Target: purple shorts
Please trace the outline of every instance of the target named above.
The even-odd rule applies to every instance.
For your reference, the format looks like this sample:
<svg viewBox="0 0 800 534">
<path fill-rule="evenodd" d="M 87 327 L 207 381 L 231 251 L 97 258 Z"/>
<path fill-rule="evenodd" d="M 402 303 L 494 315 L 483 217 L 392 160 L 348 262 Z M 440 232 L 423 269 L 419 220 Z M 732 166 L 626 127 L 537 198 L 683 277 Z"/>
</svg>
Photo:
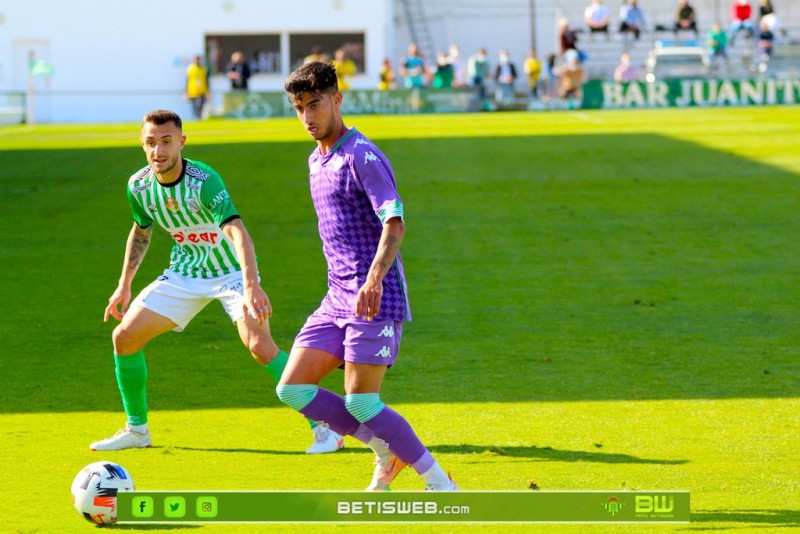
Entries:
<svg viewBox="0 0 800 534">
<path fill-rule="evenodd" d="M 398 355 L 402 333 L 402 322 L 390 320 L 382 321 L 366 321 L 356 317 L 346 318 L 337 318 L 315 313 L 309 317 L 294 341 L 294 347 L 309 348 L 323 350 L 346 362 L 379 365 L 393 365 Z"/>
</svg>

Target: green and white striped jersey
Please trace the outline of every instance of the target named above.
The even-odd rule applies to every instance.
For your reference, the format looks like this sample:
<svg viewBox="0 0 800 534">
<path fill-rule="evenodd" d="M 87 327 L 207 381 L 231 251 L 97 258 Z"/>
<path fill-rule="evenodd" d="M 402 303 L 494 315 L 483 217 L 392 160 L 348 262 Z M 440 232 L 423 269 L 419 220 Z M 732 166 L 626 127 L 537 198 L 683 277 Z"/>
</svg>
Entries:
<svg viewBox="0 0 800 534">
<path fill-rule="evenodd" d="M 134 221 L 141 227 L 146 228 L 155 222 L 169 233 L 175 241 L 171 251 L 170 269 L 189 278 L 215 278 L 241 269 L 233 244 L 225 235 L 221 228 L 222 224 L 239 216 L 222 179 L 216 171 L 202 162 L 183 159 L 183 174 L 173 184 L 161 185 L 149 165 L 143 168 L 129 178 L 127 193 Z"/>
</svg>

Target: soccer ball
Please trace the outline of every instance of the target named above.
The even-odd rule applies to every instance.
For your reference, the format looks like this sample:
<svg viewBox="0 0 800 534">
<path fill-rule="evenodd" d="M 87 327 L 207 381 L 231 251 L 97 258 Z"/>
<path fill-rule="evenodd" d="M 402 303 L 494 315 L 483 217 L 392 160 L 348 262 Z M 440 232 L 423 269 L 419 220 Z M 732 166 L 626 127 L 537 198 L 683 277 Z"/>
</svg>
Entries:
<svg viewBox="0 0 800 534">
<path fill-rule="evenodd" d="M 79 472 L 74 479 L 71 488 L 72 499 L 75 509 L 89 521 L 98 525 L 115 523 L 117 519 L 117 493 L 121 491 L 126 492 L 134 491 L 134 483 L 131 476 L 122 466 L 110 461 L 100 461 L 88 465 Z"/>
</svg>

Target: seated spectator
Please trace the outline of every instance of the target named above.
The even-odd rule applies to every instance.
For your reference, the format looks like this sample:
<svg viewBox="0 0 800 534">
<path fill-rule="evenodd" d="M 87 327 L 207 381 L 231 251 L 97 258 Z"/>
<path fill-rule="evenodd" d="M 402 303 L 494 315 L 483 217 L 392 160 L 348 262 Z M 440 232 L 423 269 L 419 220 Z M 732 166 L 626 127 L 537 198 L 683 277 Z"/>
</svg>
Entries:
<svg viewBox="0 0 800 534">
<path fill-rule="evenodd" d="M 733 46 L 736 37 L 740 31 L 745 30 L 748 37 L 752 37 L 754 34 L 753 24 L 751 20 L 752 14 L 752 8 L 748 0 L 734 0 L 731 5 L 731 21 L 730 42 Z"/>
<path fill-rule="evenodd" d="M 603 5 L 602 0 L 592 0 L 590 5 L 585 9 L 584 18 L 586 24 L 592 35 L 596 33 L 605 33 L 608 38 L 608 29 L 610 21 L 610 11 L 607 6 Z"/>
<path fill-rule="evenodd" d="M 576 33 L 571 28 L 568 19 L 562 17 L 559 21 L 559 31 L 561 55 L 565 54 L 569 49 L 577 49 L 577 45 L 578 39 Z"/>
<path fill-rule="evenodd" d="M 711 61 L 713 62 L 721 58 L 726 62 L 728 58 L 727 49 L 727 35 L 719 22 L 715 22 L 710 30 L 706 33 L 706 43 Z"/>
<path fill-rule="evenodd" d="M 438 52 L 436 57 L 437 61 L 434 70 L 432 84 L 434 88 L 441 89 L 451 88 L 453 86 L 454 74 L 454 70 L 448 56 L 444 51 Z"/>
<path fill-rule="evenodd" d="M 615 68 L 614 75 L 614 80 L 617 82 L 631 82 L 639 80 L 639 72 L 631 63 L 631 56 L 627 53 L 622 53 L 620 60 L 620 64 Z"/>
<path fill-rule="evenodd" d="M 696 23 L 696 14 L 694 9 L 688 2 L 688 0 L 678 0 L 678 7 L 675 12 L 674 19 L 674 32 L 677 39 L 678 31 L 693 31 L 696 38 L 698 35 L 698 29 Z"/>
<path fill-rule="evenodd" d="M 585 80 L 585 72 L 583 67 L 579 60 L 578 51 L 568 51 L 565 55 L 566 64 L 556 69 L 555 72 L 559 79 L 559 96 L 564 99 L 578 99 L 582 98 L 582 87 Z"/>
<path fill-rule="evenodd" d="M 774 44 L 774 34 L 768 23 L 762 19 L 759 29 L 758 44 L 759 51 L 761 55 L 762 61 L 768 61 L 772 55 Z"/>
<path fill-rule="evenodd" d="M 640 33 L 645 29 L 645 23 L 642 10 L 638 5 L 638 0 L 627 0 L 622 6 L 620 10 L 620 23 L 619 32 L 622 33 L 632 32 L 637 41 L 640 37 Z"/>
</svg>

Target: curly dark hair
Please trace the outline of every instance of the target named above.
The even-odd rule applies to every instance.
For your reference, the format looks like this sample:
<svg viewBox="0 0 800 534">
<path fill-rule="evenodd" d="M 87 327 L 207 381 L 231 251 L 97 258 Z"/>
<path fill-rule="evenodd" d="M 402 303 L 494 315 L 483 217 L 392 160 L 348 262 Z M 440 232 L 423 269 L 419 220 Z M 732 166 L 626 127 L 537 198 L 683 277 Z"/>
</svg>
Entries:
<svg viewBox="0 0 800 534">
<path fill-rule="evenodd" d="M 317 62 L 311 62 L 303 65 L 294 71 L 286 81 L 284 85 L 284 89 L 289 95 L 291 100 L 301 95 L 306 92 L 313 93 L 332 93 L 338 91 L 338 81 L 335 69 L 333 65 L 329 63 Z"/>
</svg>

